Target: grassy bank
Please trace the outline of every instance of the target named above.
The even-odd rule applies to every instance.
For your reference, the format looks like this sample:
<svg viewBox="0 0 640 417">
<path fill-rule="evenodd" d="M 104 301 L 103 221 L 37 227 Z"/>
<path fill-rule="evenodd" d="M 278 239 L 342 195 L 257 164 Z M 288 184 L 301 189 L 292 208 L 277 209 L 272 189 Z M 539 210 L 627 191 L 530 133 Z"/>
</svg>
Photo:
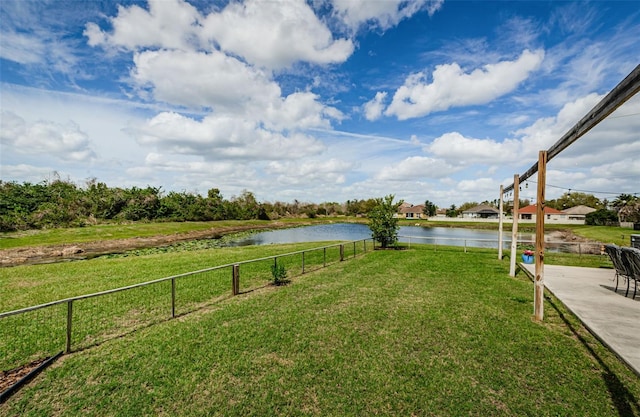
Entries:
<svg viewBox="0 0 640 417">
<path fill-rule="evenodd" d="M 244 415 L 555 415 L 612 416 L 639 414 L 640 381 L 586 331 L 556 300 L 548 297 L 545 323 L 532 322 L 532 283 L 522 275 L 508 278 L 508 262 L 497 260 L 494 250 L 474 249 L 465 254 L 458 248 L 415 246 L 404 251 L 379 251 L 296 278 L 286 287 L 267 287 L 214 303 L 209 307 L 64 357 L 0 408 L 0 415 Z M 126 259 L 131 270 L 143 269 L 153 263 L 143 257 Z M 183 254 L 170 254 L 154 263 L 173 262 Z M 249 257 L 276 247 L 259 247 Z M 199 262 L 191 251 L 192 262 Z"/>
<path fill-rule="evenodd" d="M 147 222 L 103 224 L 91 226 L 72 228 L 59 228 L 39 230 L 33 230 L 22 232 L 0 233 L 0 249 L 5 249 L 32 246 L 71 244 L 79 244 L 88 242 L 134 238 L 142 238 L 162 235 L 183 234 L 193 232 L 222 230 L 228 228 L 242 228 L 254 226 L 259 227 L 294 227 L 298 225 L 342 221 L 351 221 L 356 219 L 338 218 L 306 219 L 284 219 L 276 221 L 248 220 L 234 220 L 203 222 Z"/>
<path fill-rule="evenodd" d="M 556 231 L 569 231 L 577 235 L 594 241 L 629 246 L 630 242 L 630 235 L 635 234 L 640 234 L 640 232 L 627 228 L 604 226 L 572 225 L 553 224 L 547 224 L 545 227 L 545 232 Z M 400 225 L 409 226 L 417 225 L 425 227 L 439 227 L 466 228 L 490 230 L 498 230 L 498 223 L 475 222 L 471 221 L 467 222 L 459 222 L 443 220 L 401 220 Z M 518 228 L 519 232 L 526 233 L 535 233 L 536 227 L 534 223 L 519 223 Z M 505 232 L 511 231 L 512 223 L 504 223 L 503 228 Z"/>
</svg>

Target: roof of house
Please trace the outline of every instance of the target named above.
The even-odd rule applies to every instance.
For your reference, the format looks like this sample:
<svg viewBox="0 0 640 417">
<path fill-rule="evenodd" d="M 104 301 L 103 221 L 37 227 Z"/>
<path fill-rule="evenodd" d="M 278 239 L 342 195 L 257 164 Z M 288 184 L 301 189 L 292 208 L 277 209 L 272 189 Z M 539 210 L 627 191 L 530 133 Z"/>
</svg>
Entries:
<svg viewBox="0 0 640 417">
<path fill-rule="evenodd" d="M 534 205 L 530 205 L 519 210 L 518 213 L 521 214 L 536 214 L 537 210 L 537 206 L 535 203 Z M 554 208 L 544 206 L 544 213 L 547 214 L 566 214 Z"/>
<path fill-rule="evenodd" d="M 597 210 L 593 208 L 583 205 L 579 205 L 574 207 L 571 207 L 561 211 L 566 214 L 577 215 L 585 215 L 593 212 Z"/>
<path fill-rule="evenodd" d="M 412 213 L 422 213 L 425 206 L 423 205 L 415 205 L 417 206 L 405 207 L 400 207 L 399 211 L 401 214 Z"/>
<path fill-rule="evenodd" d="M 483 204 L 476 206 L 462 212 L 465 213 L 476 213 L 481 214 L 479 213 L 488 214 L 498 214 L 499 210 L 491 206 Z"/>
</svg>

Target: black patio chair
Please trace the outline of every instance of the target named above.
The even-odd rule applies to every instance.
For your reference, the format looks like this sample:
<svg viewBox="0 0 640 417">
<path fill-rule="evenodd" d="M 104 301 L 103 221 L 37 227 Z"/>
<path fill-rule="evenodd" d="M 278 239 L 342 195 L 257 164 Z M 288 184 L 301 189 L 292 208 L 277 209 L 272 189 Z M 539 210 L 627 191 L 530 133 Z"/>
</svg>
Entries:
<svg viewBox="0 0 640 417">
<path fill-rule="evenodd" d="M 628 294 L 630 280 L 632 276 L 633 272 L 630 265 L 622 260 L 622 251 L 620 246 L 613 244 L 608 244 L 604 246 L 605 251 L 609 256 L 614 266 L 616 272 L 615 276 L 616 284 L 614 291 L 617 292 L 618 285 L 619 283 L 619 279 L 622 278 L 627 282 L 627 290 L 625 296 Z"/>
<path fill-rule="evenodd" d="M 628 265 L 631 271 L 630 277 L 634 282 L 634 291 L 633 298 L 634 300 L 637 292 L 638 282 L 640 280 L 640 250 L 635 248 L 629 247 L 621 247 L 621 258 L 624 264 Z"/>
</svg>

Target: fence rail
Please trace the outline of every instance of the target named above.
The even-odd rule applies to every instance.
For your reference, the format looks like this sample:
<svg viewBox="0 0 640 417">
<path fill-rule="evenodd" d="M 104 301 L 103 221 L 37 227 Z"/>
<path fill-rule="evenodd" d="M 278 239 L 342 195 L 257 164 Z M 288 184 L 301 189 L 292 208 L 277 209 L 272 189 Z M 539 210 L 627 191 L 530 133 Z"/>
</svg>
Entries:
<svg viewBox="0 0 640 417">
<path fill-rule="evenodd" d="M 410 247 L 412 243 L 420 242 L 432 244 L 436 250 L 438 245 L 458 246 L 463 247 L 466 253 L 468 247 L 487 248 L 497 249 L 499 244 L 498 239 L 457 238 L 428 236 L 413 236 L 399 235 L 399 242 L 407 243 Z M 546 250 L 550 252 L 575 253 L 580 255 L 587 254 L 594 254 L 600 255 L 604 253 L 603 244 L 598 242 L 577 242 L 551 241 L 545 243 Z M 518 240 L 517 245 L 535 245 L 535 241 L 527 240 Z M 503 249 L 509 249 L 511 244 L 511 239 L 503 239 Z"/>
<path fill-rule="evenodd" d="M 289 277 L 298 276 L 365 253 L 369 242 L 373 248 L 373 239 L 364 239 L 217 266 L 105 291 L 68 298 L 17 310 L 0 313 L 0 370 L 9 370 L 42 358 L 52 356 L 62 350 L 67 353 L 94 345 L 131 332 L 196 310 L 218 300 L 265 285 L 272 280 L 271 265 L 284 265 Z"/>
</svg>

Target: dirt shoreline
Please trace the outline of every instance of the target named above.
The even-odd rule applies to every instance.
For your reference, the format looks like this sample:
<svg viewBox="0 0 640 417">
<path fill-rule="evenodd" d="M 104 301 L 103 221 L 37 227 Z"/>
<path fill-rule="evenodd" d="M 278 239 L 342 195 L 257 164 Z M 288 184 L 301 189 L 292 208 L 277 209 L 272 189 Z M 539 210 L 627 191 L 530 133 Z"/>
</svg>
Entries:
<svg viewBox="0 0 640 417">
<path fill-rule="evenodd" d="M 266 225 L 258 225 L 215 227 L 205 230 L 165 235 L 160 235 L 149 237 L 137 237 L 131 238 L 56 245 L 36 246 L 0 250 L 0 266 L 5 267 L 32 264 L 58 262 L 68 260 L 74 260 L 114 253 L 119 253 L 130 250 L 163 246 L 179 242 L 202 239 L 216 239 L 229 234 L 254 230 L 263 230 L 305 226 L 311 224 L 302 222 L 294 225 L 276 222 Z"/>
</svg>

